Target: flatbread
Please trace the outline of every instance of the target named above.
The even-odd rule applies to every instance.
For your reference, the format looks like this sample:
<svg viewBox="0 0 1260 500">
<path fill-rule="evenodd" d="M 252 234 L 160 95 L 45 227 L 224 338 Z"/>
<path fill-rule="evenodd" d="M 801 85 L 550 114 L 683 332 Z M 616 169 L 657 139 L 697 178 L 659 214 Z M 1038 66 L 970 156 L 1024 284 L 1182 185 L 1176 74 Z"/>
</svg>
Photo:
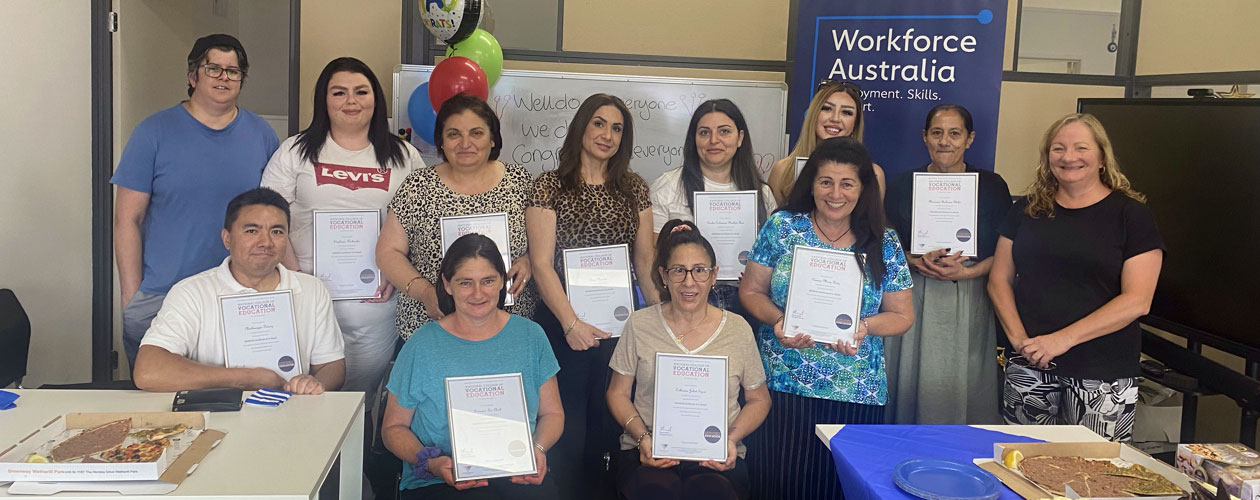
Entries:
<svg viewBox="0 0 1260 500">
<path fill-rule="evenodd" d="M 88 429 L 57 444 L 50 450 L 49 457 L 55 462 L 65 462 L 101 452 L 122 444 L 131 428 L 131 419 L 123 419 L 110 422 Z"/>
<path fill-rule="evenodd" d="M 147 441 L 124 446 L 118 446 L 105 452 L 101 455 L 101 459 L 107 462 L 118 463 L 128 463 L 153 462 L 159 459 L 164 451 L 170 444 L 169 439 L 162 438 L 155 440 Z"/>
<path fill-rule="evenodd" d="M 1064 457 L 1038 456 L 1025 458 L 1018 467 L 1025 477 L 1044 489 L 1060 496 L 1065 496 L 1066 486 L 1071 486 L 1073 490 L 1084 497 L 1130 497 L 1135 495 L 1128 490 L 1138 487 L 1144 480 L 1140 478 L 1107 474 L 1117 468 L 1108 460 L 1088 460 L 1078 457 Z"/>
<path fill-rule="evenodd" d="M 166 438 L 181 434 L 187 430 L 187 426 L 183 424 L 155 429 L 146 429 L 137 431 L 130 434 L 133 437 L 141 441 L 149 441 Z"/>
</svg>

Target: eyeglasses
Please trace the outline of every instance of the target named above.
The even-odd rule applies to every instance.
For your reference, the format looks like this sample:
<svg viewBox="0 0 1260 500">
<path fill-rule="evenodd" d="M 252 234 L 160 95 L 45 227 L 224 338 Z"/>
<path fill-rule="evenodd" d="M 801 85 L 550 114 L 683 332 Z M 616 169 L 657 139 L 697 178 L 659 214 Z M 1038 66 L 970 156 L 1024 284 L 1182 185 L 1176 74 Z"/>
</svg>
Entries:
<svg viewBox="0 0 1260 500">
<path fill-rule="evenodd" d="M 245 71 L 232 67 L 226 68 L 213 64 L 204 64 L 200 66 L 204 69 L 206 76 L 213 78 L 218 78 L 226 72 L 228 80 L 235 81 L 242 81 L 245 75 Z"/>
<path fill-rule="evenodd" d="M 833 80 L 828 78 L 820 80 L 816 86 L 815 93 L 816 94 L 824 88 L 833 85 L 838 85 L 845 89 L 860 93 L 861 87 L 857 84 L 852 82 L 846 81 Z"/>
<path fill-rule="evenodd" d="M 676 266 L 671 268 L 667 268 L 666 272 L 671 282 L 676 283 L 682 283 L 686 278 L 689 273 L 696 282 L 703 282 L 708 280 L 714 268 L 698 266 L 691 269 L 687 269 L 681 266 Z"/>
</svg>

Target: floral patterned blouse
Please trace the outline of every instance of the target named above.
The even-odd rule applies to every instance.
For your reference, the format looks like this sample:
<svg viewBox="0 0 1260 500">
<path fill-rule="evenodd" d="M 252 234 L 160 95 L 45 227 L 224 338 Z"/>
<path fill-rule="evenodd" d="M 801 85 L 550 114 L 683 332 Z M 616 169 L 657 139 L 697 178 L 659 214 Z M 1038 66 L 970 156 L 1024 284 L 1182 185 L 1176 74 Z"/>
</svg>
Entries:
<svg viewBox="0 0 1260 500">
<path fill-rule="evenodd" d="M 763 358 L 769 389 L 809 397 L 864 404 L 885 405 L 887 397 L 887 382 L 882 338 L 866 336 L 855 356 L 848 356 L 817 345 L 803 349 L 793 349 L 782 346 L 773 333 L 773 325 L 762 325 L 757 333 L 757 342 Z M 770 295 L 773 303 L 781 309 L 785 308 L 792 260 L 792 249 L 796 245 L 854 251 L 853 246 L 838 248 L 824 244 L 815 233 L 809 214 L 780 211 L 771 215 L 760 231 L 754 244 L 750 260 L 772 269 Z M 905 290 L 912 287 L 912 278 L 896 233 L 890 229 L 885 229 L 882 244 L 886 273 L 879 288 L 872 286 L 870 273 L 867 269 L 862 289 L 861 316 L 865 318 L 879 313 L 883 293 Z"/>
</svg>

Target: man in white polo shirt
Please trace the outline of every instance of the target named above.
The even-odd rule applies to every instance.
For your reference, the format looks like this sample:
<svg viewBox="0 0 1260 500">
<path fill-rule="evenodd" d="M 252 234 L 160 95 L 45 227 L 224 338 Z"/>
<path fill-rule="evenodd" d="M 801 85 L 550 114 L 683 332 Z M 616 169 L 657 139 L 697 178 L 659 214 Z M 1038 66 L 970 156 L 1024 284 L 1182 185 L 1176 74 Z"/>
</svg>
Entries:
<svg viewBox="0 0 1260 500">
<path fill-rule="evenodd" d="M 289 204 L 281 195 L 267 188 L 257 188 L 238 195 L 228 205 L 221 238 L 230 255 L 219 266 L 184 279 L 172 287 L 140 345 L 133 377 L 137 387 L 146 390 L 163 392 L 216 387 L 236 387 L 252 390 L 264 387 L 282 389 L 298 394 L 316 394 L 341 388 L 345 375 L 344 345 L 328 292 L 317 277 L 285 269 L 279 263 L 288 250 Z M 276 290 L 291 290 L 302 373 L 286 382 L 276 371 L 266 368 L 225 368 L 224 341 L 221 326 L 220 296 Z"/>
</svg>

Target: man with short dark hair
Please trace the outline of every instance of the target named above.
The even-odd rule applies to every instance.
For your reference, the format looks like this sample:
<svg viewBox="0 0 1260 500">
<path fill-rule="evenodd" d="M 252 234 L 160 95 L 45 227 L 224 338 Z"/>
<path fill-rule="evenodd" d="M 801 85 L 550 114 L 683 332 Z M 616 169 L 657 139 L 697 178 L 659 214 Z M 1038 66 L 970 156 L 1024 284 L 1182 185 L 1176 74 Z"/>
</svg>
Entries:
<svg viewBox="0 0 1260 500">
<path fill-rule="evenodd" d="M 236 105 L 249 65 L 245 51 L 236 37 L 218 33 L 197 40 L 188 56 L 188 100 L 155 113 L 137 125 L 127 143 L 111 182 L 117 186 L 114 227 L 115 251 L 123 309 L 123 340 L 128 361 L 134 365 L 137 350 L 144 334 L 171 286 L 180 280 L 214 266 L 227 255 L 218 243 L 218 228 L 222 207 L 236 194 L 259 185 L 263 168 L 279 145 L 275 132 L 264 119 Z"/>
<path fill-rule="evenodd" d="M 285 269 L 279 262 L 288 250 L 289 204 L 281 195 L 267 188 L 256 188 L 237 196 L 229 202 L 221 233 L 222 244 L 230 253 L 221 265 L 183 280 L 173 286 L 143 339 L 139 350 L 133 379 L 140 389 L 163 392 L 216 387 L 236 387 L 251 390 L 263 387 L 282 389 L 298 394 L 316 394 L 340 388 L 345 376 L 344 344 L 328 291 L 317 277 Z M 225 368 L 225 335 L 222 329 L 220 297 L 278 290 L 291 290 L 301 374 L 285 381 L 279 371 L 268 368 Z"/>
</svg>

